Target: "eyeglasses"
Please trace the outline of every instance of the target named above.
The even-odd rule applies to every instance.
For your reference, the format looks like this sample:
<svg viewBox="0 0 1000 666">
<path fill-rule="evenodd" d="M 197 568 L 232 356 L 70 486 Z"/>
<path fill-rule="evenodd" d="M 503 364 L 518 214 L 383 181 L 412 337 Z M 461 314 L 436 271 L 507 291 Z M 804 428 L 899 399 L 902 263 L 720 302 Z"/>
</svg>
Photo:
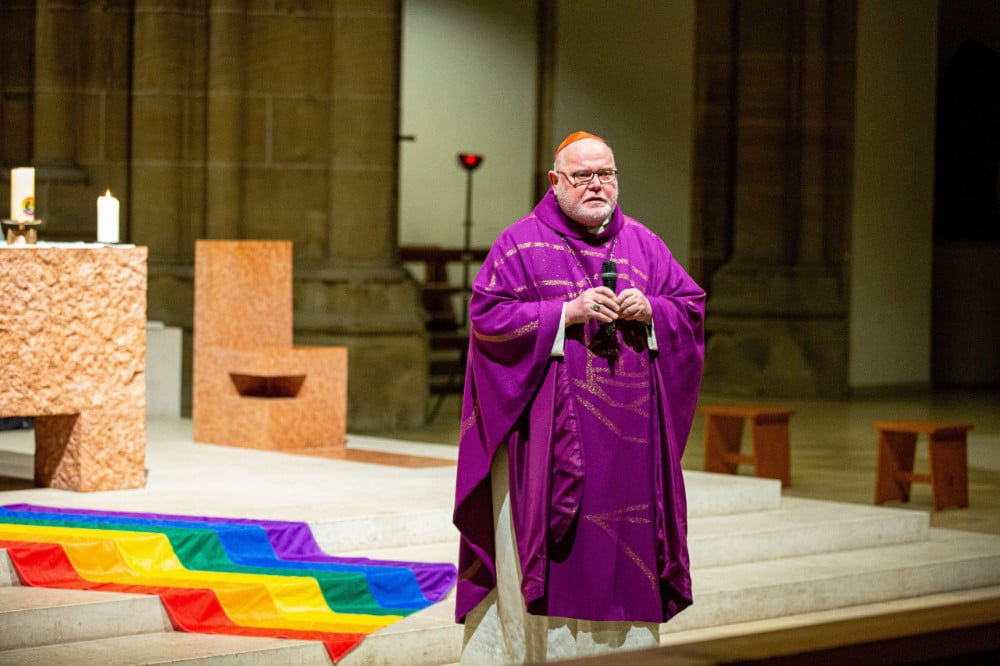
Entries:
<svg viewBox="0 0 1000 666">
<path fill-rule="evenodd" d="M 612 168 L 607 168 L 596 171 L 577 171 L 569 174 L 559 171 L 555 171 L 567 178 L 574 187 L 578 187 L 590 184 L 595 174 L 601 184 L 608 184 L 616 181 L 617 174 L 617 170 Z"/>
</svg>

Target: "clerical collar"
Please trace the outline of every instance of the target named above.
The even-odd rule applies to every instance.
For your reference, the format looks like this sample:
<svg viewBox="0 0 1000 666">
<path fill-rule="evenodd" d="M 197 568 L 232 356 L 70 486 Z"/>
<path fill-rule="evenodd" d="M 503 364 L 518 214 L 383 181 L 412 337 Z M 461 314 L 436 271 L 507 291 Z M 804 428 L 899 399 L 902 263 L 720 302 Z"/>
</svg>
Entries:
<svg viewBox="0 0 1000 666">
<path fill-rule="evenodd" d="M 601 225 L 596 229 L 588 227 L 586 228 L 589 233 L 595 236 L 598 236 L 602 234 L 612 219 L 610 214 Z"/>
</svg>

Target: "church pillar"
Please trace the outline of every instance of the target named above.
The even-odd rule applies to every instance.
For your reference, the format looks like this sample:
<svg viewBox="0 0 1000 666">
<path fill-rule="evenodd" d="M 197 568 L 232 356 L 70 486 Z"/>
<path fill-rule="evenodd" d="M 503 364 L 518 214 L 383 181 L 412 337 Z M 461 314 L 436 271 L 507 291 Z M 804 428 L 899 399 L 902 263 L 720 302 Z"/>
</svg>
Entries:
<svg viewBox="0 0 1000 666">
<path fill-rule="evenodd" d="M 336 2 L 332 20 L 330 70 L 329 165 L 325 260 L 313 261 L 296 272 L 296 339 L 300 342 L 346 344 L 349 348 L 348 418 L 351 429 L 362 430 L 414 427 L 423 423 L 428 392 L 428 350 L 418 287 L 399 262 L 397 207 L 401 14 L 398 0 L 374 2 Z M 302 221 L 311 227 L 323 222 L 318 217 Z"/>
<path fill-rule="evenodd" d="M 121 40 L 128 37 L 115 34 L 121 15 L 112 3 L 82 2 L 70 3 L 41 0 L 34 5 L 33 93 L 32 108 L 31 163 L 36 169 L 36 214 L 43 222 L 39 237 L 46 240 L 94 239 L 96 235 L 95 202 L 98 187 L 114 188 L 119 198 L 124 196 L 124 169 L 108 168 L 106 151 L 110 152 L 110 143 L 119 137 L 107 132 L 106 119 L 114 110 L 115 98 L 108 93 L 126 83 L 117 76 Z M 96 44 L 95 36 L 102 38 L 103 44 Z"/>
<path fill-rule="evenodd" d="M 213 194 L 206 200 L 205 236 L 211 238 L 239 238 L 243 207 L 241 163 L 243 159 L 244 134 L 243 99 L 245 65 L 241 56 L 245 35 L 246 0 L 213 0 L 208 30 L 207 142 L 206 190 Z"/>
<path fill-rule="evenodd" d="M 80 52 L 80 40 L 76 25 L 79 18 L 73 8 L 51 6 L 50 0 L 39 0 L 36 5 L 35 42 L 35 82 L 33 150 L 36 165 L 67 167 L 74 165 L 74 146 L 77 134 L 74 119 L 74 99 Z"/>
<path fill-rule="evenodd" d="M 699 75 L 723 85 L 699 84 L 698 172 L 708 171 L 721 146 L 727 169 L 695 194 L 702 200 L 696 208 L 708 223 L 702 230 L 702 249 L 715 249 L 716 256 L 702 254 L 699 269 L 711 268 L 708 308 L 705 390 L 742 395 L 839 395 L 847 392 L 847 324 L 845 240 L 849 226 L 851 135 L 853 114 L 854 0 L 792 0 L 783 3 L 735 2 L 719 13 L 705 12 L 699 19 Z M 721 195 L 728 204 L 708 200 Z M 728 235 L 730 241 L 720 245 L 719 236 Z"/>
</svg>

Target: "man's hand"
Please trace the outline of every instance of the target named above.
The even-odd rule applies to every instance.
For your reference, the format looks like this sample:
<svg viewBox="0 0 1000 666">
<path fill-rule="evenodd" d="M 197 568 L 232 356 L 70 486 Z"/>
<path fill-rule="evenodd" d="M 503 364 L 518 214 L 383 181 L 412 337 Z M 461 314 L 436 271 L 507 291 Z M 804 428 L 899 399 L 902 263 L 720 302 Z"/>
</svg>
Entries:
<svg viewBox="0 0 1000 666">
<path fill-rule="evenodd" d="M 565 310 L 565 326 L 586 322 L 593 319 L 603 324 L 611 323 L 619 318 L 620 305 L 612 291 L 605 286 L 587 289 L 567 304 Z"/>
<path fill-rule="evenodd" d="M 636 320 L 648 325 L 652 323 L 652 311 L 651 304 L 642 292 L 634 288 L 630 288 L 623 291 L 617 296 L 618 316 L 624 320 Z"/>
</svg>

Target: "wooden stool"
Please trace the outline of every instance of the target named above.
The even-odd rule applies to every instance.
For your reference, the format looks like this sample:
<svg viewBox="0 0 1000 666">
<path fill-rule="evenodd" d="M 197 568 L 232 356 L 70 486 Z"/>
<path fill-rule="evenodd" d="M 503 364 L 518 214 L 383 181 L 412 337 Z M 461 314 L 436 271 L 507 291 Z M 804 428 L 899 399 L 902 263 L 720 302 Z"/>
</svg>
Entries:
<svg viewBox="0 0 1000 666">
<path fill-rule="evenodd" d="M 967 469 L 967 431 L 974 427 L 968 424 L 916 420 L 877 422 L 873 424 L 878 433 L 878 443 L 875 505 L 881 504 L 888 500 L 909 501 L 911 482 L 931 483 L 935 510 L 953 506 L 963 508 L 968 506 Z M 928 435 L 930 475 L 914 473 L 913 468 L 917 436 L 922 433 Z"/>
<path fill-rule="evenodd" d="M 790 450 L 789 417 L 795 411 L 787 408 L 743 405 L 709 406 L 700 408 L 706 417 L 704 469 L 709 472 L 737 474 L 739 463 L 754 465 L 756 476 L 781 480 L 783 488 L 790 485 Z M 752 455 L 740 455 L 740 449 L 745 418 L 751 421 L 751 433 Z"/>
</svg>

